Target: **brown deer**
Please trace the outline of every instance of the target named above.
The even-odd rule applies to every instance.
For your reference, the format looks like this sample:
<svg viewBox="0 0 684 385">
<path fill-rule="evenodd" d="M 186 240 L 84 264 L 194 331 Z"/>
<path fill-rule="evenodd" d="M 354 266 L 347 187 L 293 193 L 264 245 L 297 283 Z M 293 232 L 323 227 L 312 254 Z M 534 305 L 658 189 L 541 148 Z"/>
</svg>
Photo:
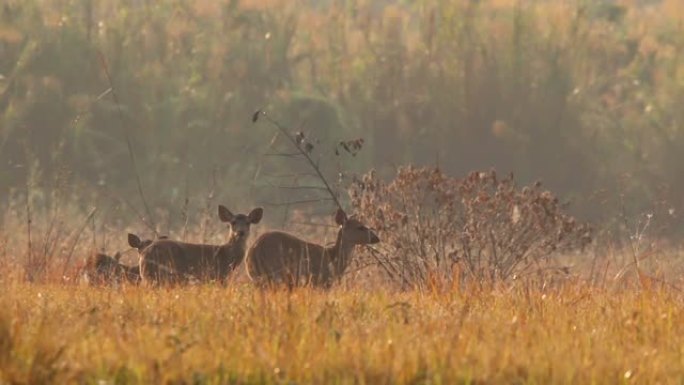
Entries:
<svg viewBox="0 0 684 385">
<path fill-rule="evenodd" d="M 109 284 L 123 282 L 131 284 L 138 284 L 141 280 L 139 265 L 131 266 L 127 265 L 120 262 L 121 253 L 117 252 L 113 257 L 103 253 L 97 253 L 91 254 L 86 261 L 84 268 L 84 277 L 89 284 L 94 285 Z M 150 239 L 141 240 L 137 235 L 128 233 L 128 244 L 141 252 L 154 241 Z M 159 239 L 167 239 L 164 235 Z"/>
<path fill-rule="evenodd" d="M 285 284 L 290 288 L 303 285 L 311 285 L 317 287 L 329 288 L 334 281 L 342 277 L 352 258 L 353 250 L 355 245 L 375 244 L 380 241 L 377 235 L 357 219 L 347 217 L 343 210 L 339 209 L 335 216 L 336 223 L 340 226 L 335 243 L 330 246 L 325 246 L 308 242 L 288 233 L 275 231 L 262 234 L 249 249 L 246 259 L 247 272 L 251 280 L 261 285 Z"/>
<path fill-rule="evenodd" d="M 143 240 L 138 236 L 129 232 L 127 238 L 129 246 L 138 249 L 139 252 L 141 252 L 155 241 L 151 239 L 147 239 Z M 168 236 L 163 235 L 156 238 L 159 240 L 163 240 L 168 239 Z"/>
<path fill-rule="evenodd" d="M 250 225 L 259 223 L 263 214 L 263 208 L 255 208 L 248 215 L 240 214 L 234 215 L 225 206 L 219 205 L 218 212 L 221 221 L 229 223 L 229 237 L 227 243 L 220 245 L 195 244 L 166 240 L 158 240 L 154 242 L 141 253 L 140 264 L 140 270 L 143 282 L 153 284 L 164 284 L 188 282 L 193 279 L 201 281 L 224 281 L 230 273 L 243 261 L 246 250 L 246 243 L 250 230 Z"/>
</svg>

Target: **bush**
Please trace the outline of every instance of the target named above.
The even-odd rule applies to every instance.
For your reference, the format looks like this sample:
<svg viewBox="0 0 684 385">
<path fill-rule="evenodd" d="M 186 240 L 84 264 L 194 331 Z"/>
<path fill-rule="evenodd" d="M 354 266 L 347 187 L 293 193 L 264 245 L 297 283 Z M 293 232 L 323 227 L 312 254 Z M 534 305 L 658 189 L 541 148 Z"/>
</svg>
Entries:
<svg viewBox="0 0 684 385">
<path fill-rule="evenodd" d="M 438 168 L 417 168 L 409 166 L 399 169 L 395 178 L 387 184 L 372 171 L 354 182 L 350 189 L 352 205 L 366 223 L 377 230 L 382 241 L 378 249 L 371 251 L 371 255 L 390 279 L 404 285 L 421 286 L 436 278 L 451 280 L 455 278 L 495 283 L 509 280 L 526 273 L 549 271 L 553 257 L 585 246 L 591 241 L 590 228 L 564 212 L 564 207 L 552 193 L 543 189 L 540 183 L 518 189 L 512 174 L 502 179 L 497 178 L 496 172 L 473 172 L 461 180 L 447 176 Z"/>
</svg>

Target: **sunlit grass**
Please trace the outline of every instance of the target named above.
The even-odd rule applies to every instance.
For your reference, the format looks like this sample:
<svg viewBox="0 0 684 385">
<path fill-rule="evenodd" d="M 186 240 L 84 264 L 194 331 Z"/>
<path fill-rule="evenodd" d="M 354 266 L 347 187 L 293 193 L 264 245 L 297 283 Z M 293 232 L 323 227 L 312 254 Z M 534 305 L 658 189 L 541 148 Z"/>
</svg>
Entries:
<svg viewBox="0 0 684 385">
<path fill-rule="evenodd" d="M 677 220 L 684 183 L 681 163 L 684 76 L 683 1 L 669 0 L 642 8 L 634 2 L 548 1 L 397 1 L 385 7 L 374 1 L 336 2 L 329 7 L 279 0 L 134 2 L 117 0 L 99 1 L 7 0 L 0 12 L 0 164 L 0 384 L 109 383 L 188 383 L 489 384 L 608 383 L 663 384 L 684 382 L 684 296 L 674 287 L 626 289 L 614 277 L 634 256 L 592 255 L 567 261 L 573 274 L 591 278 L 548 289 L 533 287 L 396 292 L 379 284 L 371 291 L 358 282 L 330 291 L 260 292 L 242 280 L 227 287 L 206 286 L 151 290 L 137 287 L 93 288 L 73 284 L 75 267 L 91 250 L 126 251 L 125 232 L 149 232 L 128 205 L 143 213 L 135 183 L 138 172 L 157 221 L 150 226 L 177 239 L 218 243 L 224 239 L 214 217 L 215 203 L 253 204 L 246 199 L 275 201 L 272 185 L 253 192 L 251 181 L 274 132 L 249 124 L 249 115 L 262 106 L 288 123 L 334 141 L 364 136 L 368 147 L 349 167 L 364 170 L 409 162 L 442 165 L 456 178 L 481 165 L 514 172 L 524 180 L 542 179 L 555 192 L 580 202 L 600 188 L 608 198 L 577 208 L 590 216 L 600 212 L 606 224 L 627 220 L 605 213 L 631 192 L 636 194 L 634 212 L 655 212 L 655 220 Z M 680 277 L 681 264 L 676 257 L 659 266 L 659 249 L 645 251 L 641 267 L 669 280 Z M 122 133 L 129 129 L 139 168 L 133 171 Z M 189 218 L 205 218 L 208 225 L 184 227 L 182 202 L 189 202 Z M 632 223 L 620 223 L 618 237 L 632 240 Z M 309 120 L 297 106 L 310 104 L 317 119 Z M 99 54 L 107 60 L 113 82 L 105 76 Z M 294 171 L 279 161 L 270 171 Z M 135 252 L 124 255 L 126 264 L 137 261 Z M 280 224 L 280 215 L 268 213 L 268 221 Z M 92 221 L 85 218 L 93 207 L 99 208 Z M 590 275 L 581 269 L 597 261 Z"/>
<path fill-rule="evenodd" d="M 684 375 L 681 349 L 684 332 L 684 311 L 681 294 L 667 291 L 638 292 L 629 290 L 609 292 L 574 284 L 551 290 L 522 289 L 467 290 L 447 293 L 363 291 L 356 289 L 339 289 L 331 291 L 260 292 L 247 285 L 192 287 L 156 290 L 134 287 L 120 289 L 14 283 L 3 283 L 0 316 L 0 380 L 10 383 L 41 379 L 48 383 L 86 382 L 123 383 L 309 383 L 446 383 L 534 383 L 680 383 Z"/>
</svg>

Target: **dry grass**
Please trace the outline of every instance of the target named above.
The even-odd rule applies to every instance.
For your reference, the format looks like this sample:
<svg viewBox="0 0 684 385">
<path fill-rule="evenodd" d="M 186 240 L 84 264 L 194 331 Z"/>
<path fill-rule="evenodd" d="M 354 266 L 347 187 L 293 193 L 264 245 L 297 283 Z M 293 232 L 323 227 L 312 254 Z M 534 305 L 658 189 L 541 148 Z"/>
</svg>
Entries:
<svg viewBox="0 0 684 385">
<path fill-rule="evenodd" d="M 205 286 L 159 290 L 131 287 L 116 289 L 3 282 L 0 303 L 0 383 L 225 383 L 454 384 L 641 383 L 681 383 L 684 377 L 681 349 L 684 332 L 684 310 L 681 293 L 667 290 L 645 292 L 596 290 L 580 283 L 545 290 L 521 287 L 504 289 L 465 290 L 440 293 L 413 291 L 398 293 L 383 291 L 368 292 L 351 288 L 323 292 L 305 289 L 292 292 L 260 292 L 249 285 Z"/>
<path fill-rule="evenodd" d="M 658 245 L 659 233 L 679 233 L 682 226 L 659 227 L 656 222 L 679 222 L 684 181 L 681 161 L 684 77 L 681 0 L 668 0 L 646 8 L 627 0 L 616 3 L 500 0 L 485 2 L 436 0 L 413 2 L 350 1 L 349 6 L 313 7 L 306 1 L 164 1 L 160 2 L 9 0 L 0 12 L 0 137 L 0 232 L 0 384 L 257 383 L 419 384 L 684 383 L 684 295 L 672 283 L 682 275 L 680 255 Z M 571 274 L 549 286 L 515 282 L 507 286 L 463 288 L 427 274 L 422 290 L 397 291 L 363 271 L 351 273 L 342 286 L 331 291 L 260 292 L 241 277 L 225 287 L 209 285 L 153 290 L 132 286 L 91 288 L 74 284 L 76 267 L 92 250 L 125 251 L 125 233 L 156 230 L 174 239 L 218 243 L 224 238 L 212 209 L 220 202 L 276 201 L 272 185 L 250 184 L 272 132 L 246 126 L 250 112 L 264 104 L 292 125 L 306 122 L 322 145 L 363 135 L 366 143 L 354 169 L 377 168 L 386 175 L 390 164 L 444 164 L 452 176 L 486 164 L 518 172 L 522 181 L 541 178 L 555 191 L 582 204 L 577 211 L 602 220 L 623 243 L 566 258 Z M 144 187 L 154 211 L 147 229 L 132 211 L 141 208 L 121 130 L 130 130 Z M 125 113 L 123 128 L 109 89 L 113 84 Z M 107 58 L 114 81 L 107 82 L 97 57 L 100 52 Z M 655 221 L 649 228 L 640 214 L 614 215 L 623 204 Z M 327 228 L 302 226 L 309 238 L 322 240 Z M 294 171 L 282 161 L 263 169 L 275 175 Z M 274 228 L 281 217 L 275 211 L 266 218 Z M 124 263 L 136 260 L 135 252 L 125 254 Z"/>
</svg>

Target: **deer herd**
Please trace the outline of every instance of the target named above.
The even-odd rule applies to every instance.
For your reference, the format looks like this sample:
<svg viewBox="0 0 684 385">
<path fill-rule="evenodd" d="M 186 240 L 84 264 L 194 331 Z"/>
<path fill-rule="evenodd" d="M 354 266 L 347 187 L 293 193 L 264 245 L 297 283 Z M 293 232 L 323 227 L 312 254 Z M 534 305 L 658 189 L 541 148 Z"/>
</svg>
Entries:
<svg viewBox="0 0 684 385">
<path fill-rule="evenodd" d="M 341 208 L 335 213 L 335 221 L 339 228 L 334 244 L 327 246 L 306 241 L 290 233 L 279 231 L 269 231 L 260 235 L 248 249 L 247 244 L 251 226 L 259 223 L 263 215 L 263 208 L 255 208 L 247 214 L 233 214 L 226 206 L 218 205 L 218 218 L 228 225 L 227 242 L 221 245 L 197 244 L 172 240 L 167 237 L 141 240 L 136 234 L 128 234 L 128 244 L 139 251 L 139 265 L 130 266 L 120 262 L 120 252 L 113 257 L 98 252 L 89 257 L 84 267 L 84 277 L 91 284 L 125 283 L 158 286 L 191 283 L 215 282 L 224 283 L 230 278 L 232 272 L 244 262 L 248 276 L 258 287 L 272 287 L 285 286 L 290 289 L 299 286 L 310 286 L 328 288 L 343 276 L 352 259 L 354 246 L 378 243 L 379 239 L 375 232 L 353 217 L 348 217 Z"/>
</svg>

